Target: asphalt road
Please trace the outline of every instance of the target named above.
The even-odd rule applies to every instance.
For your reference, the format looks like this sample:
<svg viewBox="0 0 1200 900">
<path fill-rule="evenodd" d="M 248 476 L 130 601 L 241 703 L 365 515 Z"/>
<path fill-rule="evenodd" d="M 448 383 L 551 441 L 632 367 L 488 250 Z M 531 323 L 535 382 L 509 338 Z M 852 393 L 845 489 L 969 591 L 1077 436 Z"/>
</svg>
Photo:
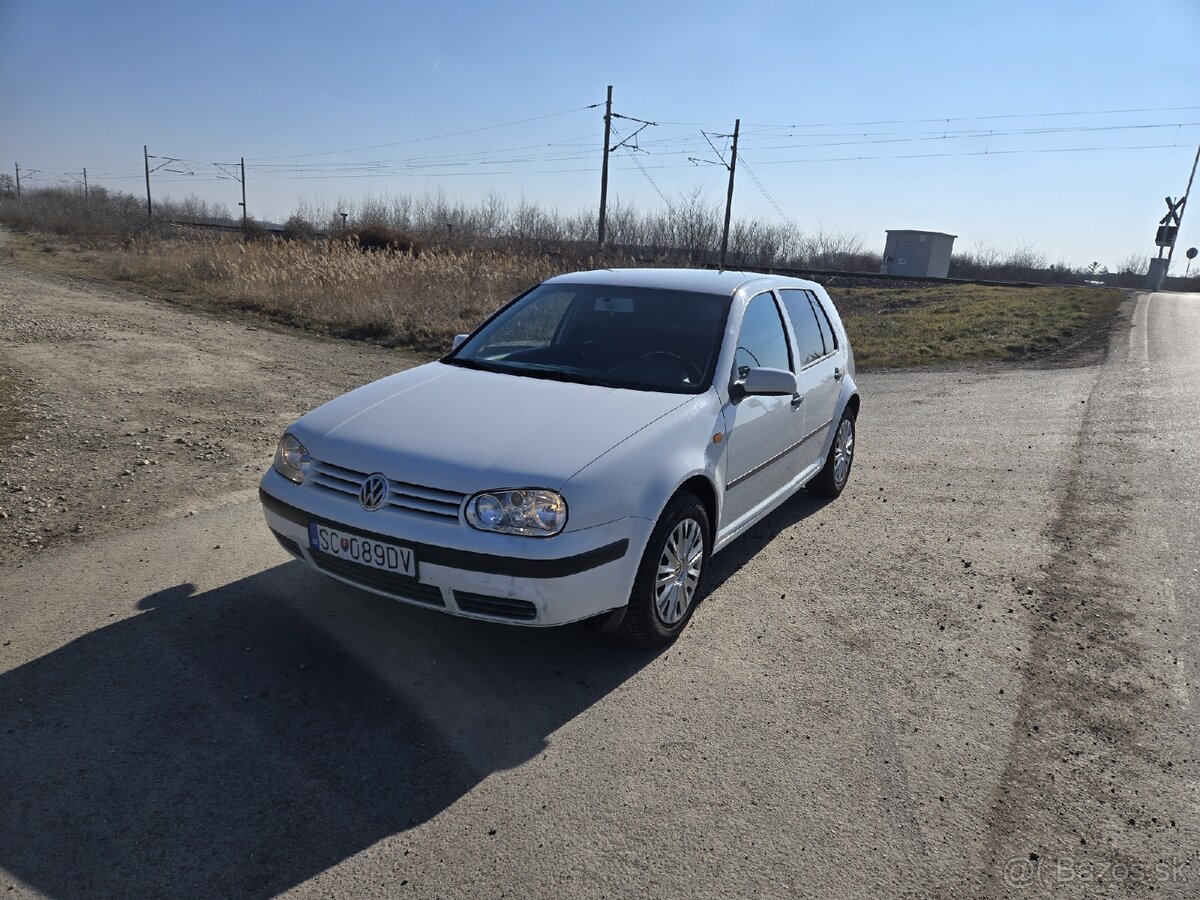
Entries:
<svg viewBox="0 0 1200 900">
<path fill-rule="evenodd" d="M 12 896 L 749 897 L 1200 896 L 1195 686 L 1200 588 L 1200 296 L 1157 294 L 1132 300 L 1102 364 L 1055 369 L 1006 368 L 864 375 L 858 456 L 847 493 L 829 505 L 799 495 L 713 561 L 709 592 L 681 640 L 661 654 L 630 648 L 579 627 L 533 631 L 457 620 L 348 589 L 307 571 L 278 548 L 263 527 L 246 471 L 188 514 L 171 492 L 180 476 L 143 483 L 152 501 L 126 524 L 5 557 L 0 586 L 0 881 Z M 0 344 L 0 362 L 29 380 L 62 364 L 13 339 Z M 269 353 L 307 354 L 314 370 L 351 349 L 274 333 Z M 168 322 L 188 314 L 108 293 L 87 307 Z M 263 396 L 231 390 L 223 413 L 274 420 Z M 125 350 L 152 360 L 170 328 L 145 327 Z M 38 308 L 79 304 L 76 287 L 57 285 Z M 115 377 L 99 351 L 86 356 L 94 377 Z M 213 335 L 244 327 L 202 322 Z"/>
</svg>

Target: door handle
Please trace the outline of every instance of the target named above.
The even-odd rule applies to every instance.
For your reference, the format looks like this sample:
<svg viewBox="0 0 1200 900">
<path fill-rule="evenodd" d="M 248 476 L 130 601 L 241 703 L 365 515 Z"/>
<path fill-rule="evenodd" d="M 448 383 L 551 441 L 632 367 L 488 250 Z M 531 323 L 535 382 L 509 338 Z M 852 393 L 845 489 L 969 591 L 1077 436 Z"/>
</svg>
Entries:
<svg viewBox="0 0 1200 900">
<path fill-rule="evenodd" d="M 840 381 L 843 376 L 843 370 L 839 367 L 835 367 L 833 375 L 835 381 Z"/>
<path fill-rule="evenodd" d="M 802 404 L 804 397 L 802 394 L 798 394 L 791 400 L 791 404 L 792 408 L 798 408 Z"/>
</svg>

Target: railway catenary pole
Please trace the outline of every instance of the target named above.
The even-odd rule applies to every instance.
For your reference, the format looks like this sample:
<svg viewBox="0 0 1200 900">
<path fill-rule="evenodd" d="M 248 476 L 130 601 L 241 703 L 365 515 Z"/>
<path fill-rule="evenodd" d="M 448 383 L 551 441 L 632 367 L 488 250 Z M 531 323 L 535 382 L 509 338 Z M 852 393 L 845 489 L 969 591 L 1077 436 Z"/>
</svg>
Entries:
<svg viewBox="0 0 1200 900">
<path fill-rule="evenodd" d="M 147 146 L 144 145 L 145 178 L 147 198 L 147 207 L 148 221 L 152 223 L 153 219 L 150 180 L 150 172 L 148 150 Z"/>
<path fill-rule="evenodd" d="M 612 98 L 613 88 L 611 84 L 607 88 L 607 95 L 604 120 L 604 140 L 598 227 L 598 248 L 603 249 L 606 238 L 606 210 L 608 183 L 611 125 L 612 115 Z"/>
<path fill-rule="evenodd" d="M 720 253 L 719 264 L 721 269 L 725 268 L 730 225 L 733 194 L 734 190 L 738 139 L 740 128 L 740 118 L 735 121 L 735 126 L 732 138 L 732 145 L 730 162 L 728 167 L 729 171 L 727 198 L 722 239 Z"/>
</svg>

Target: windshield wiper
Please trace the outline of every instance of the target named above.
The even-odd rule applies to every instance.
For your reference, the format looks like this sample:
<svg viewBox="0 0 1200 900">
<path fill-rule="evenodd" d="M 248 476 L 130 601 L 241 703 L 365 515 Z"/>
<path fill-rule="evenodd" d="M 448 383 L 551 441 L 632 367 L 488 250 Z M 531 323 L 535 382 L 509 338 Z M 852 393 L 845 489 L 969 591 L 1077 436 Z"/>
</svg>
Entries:
<svg viewBox="0 0 1200 900">
<path fill-rule="evenodd" d="M 614 388 L 626 387 L 622 384 L 605 380 L 597 377 L 552 366 L 544 366 L 536 364 L 524 364 L 504 370 L 508 373 L 536 378 Z"/>
<path fill-rule="evenodd" d="M 591 385 L 612 388 L 626 388 L 628 385 L 554 367 L 535 364 L 502 365 L 487 363 L 472 358 L 456 357 L 445 361 L 448 364 L 476 370 L 502 374 Z"/>
<path fill-rule="evenodd" d="M 455 357 L 444 362 L 447 364 L 475 370 L 497 373 L 509 373 L 509 369 L 469 358 L 461 357 Z"/>
</svg>

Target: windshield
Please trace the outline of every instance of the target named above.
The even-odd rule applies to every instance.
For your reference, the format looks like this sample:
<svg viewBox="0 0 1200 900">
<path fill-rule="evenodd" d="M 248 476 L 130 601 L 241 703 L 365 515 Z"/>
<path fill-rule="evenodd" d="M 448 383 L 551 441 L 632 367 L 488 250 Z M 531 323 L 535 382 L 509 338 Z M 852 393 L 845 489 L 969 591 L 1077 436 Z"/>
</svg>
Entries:
<svg viewBox="0 0 1200 900">
<path fill-rule="evenodd" d="M 512 303 L 443 361 L 450 364 L 530 377 L 550 378 L 631 389 L 698 394 L 711 384 L 731 298 L 724 296 L 660 289 L 578 284 L 544 284 Z"/>
</svg>

